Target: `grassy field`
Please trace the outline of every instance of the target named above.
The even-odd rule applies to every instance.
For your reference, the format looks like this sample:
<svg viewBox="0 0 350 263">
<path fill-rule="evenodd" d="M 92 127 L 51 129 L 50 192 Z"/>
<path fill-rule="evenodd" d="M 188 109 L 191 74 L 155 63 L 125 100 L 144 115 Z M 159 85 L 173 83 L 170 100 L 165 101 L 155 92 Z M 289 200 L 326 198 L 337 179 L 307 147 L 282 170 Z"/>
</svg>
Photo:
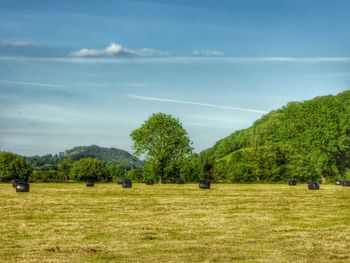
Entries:
<svg viewBox="0 0 350 263">
<path fill-rule="evenodd" d="M 31 184 L 31 193 L 18 193 L 8 184 L 0 184 L 0 262 L 350 262 L 350 187 L 325 185 L 318 191 L 308 191 L 306 185 L 291 187 L 284 185 L 212 185 L 212 190 L 199 190 L 196 184 L 174 185 L 152 185 L 134 184 L 133 189 L 123 189 L 115 184 L 98 184 L 93 188 L 87 188 L 82 184 Z"/>
</svg>

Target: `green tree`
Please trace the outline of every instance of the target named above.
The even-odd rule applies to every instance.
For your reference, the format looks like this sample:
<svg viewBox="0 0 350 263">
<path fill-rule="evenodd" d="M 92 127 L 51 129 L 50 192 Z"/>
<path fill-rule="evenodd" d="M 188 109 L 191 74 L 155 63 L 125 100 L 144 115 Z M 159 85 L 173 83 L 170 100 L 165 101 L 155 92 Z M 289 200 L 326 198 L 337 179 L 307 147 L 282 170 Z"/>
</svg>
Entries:
<svg viewBox="0 0 350 263">
<path fill-rule="evenodd" d="M 59 171 L 55 170 L 50 170 L 46 171 L 38 169 L 34 169 L 32 174 L 29 179 L 31 180 L 29 181 L 42 182 L 62 182 L 64 181 L 64 177 L 63 176 Z"/>
<path fill-rule="evenodd" d="M 191 143 L 188 134 L 179 121 L 170 115 L 162 113 L 157 113 L 150 116 L 150 118 L 143 123 L 141 127 L 131 132 L 131 137 L 134 142 L 134 146 L 135 154 L 140 157 L 145 155 L 146 162 L 150 162 L 153 172 L 160 182 L 165 181 L 174 181 L 178 177 L 180 172 L 179 165 L 192 151 Z"/>
<path fill-rule="evenodd" d="M 31 174 L 33 169 L 32 168 L 23 157 L 20 156 L 10 152 L 1 152 L 0 155 L 0 181 L 9 181 L 16 178 L 21 179 L 28 179 Z"/>
<path fill-rule="evenodd" d="M 184 160 L 182 163 L 180 171 L 180 176 L 183 181 L 192 182 L 196 182 L 201 178 L 202 174 L 202 169 L 199 158 L 198 154 L 193 154 Z"/>
<path fill-rule="evenodd" d="M 143 169 L 141 167 L 137 167 L 132 169 L 127 172 L 127 177 L 132 180 L 135 181 L 141 182 L 144 178 Z"/>
<path fill-rule="evenodd" d="M 64 178 L 64 182 L 65 181 L 69 180 L 69 176 L 70 170 L 73 164 L 73 161 L 68 157 L 66 157 L 61 160 L 58 165 L 59 171 L 60 176 Z"/>
<path fill-rule="evenodd" d="M 154 167 L 151 165 L 153 165 L 152 162 L 146 162 L 148 161 L 144 162 L 143 172 L 144 178 L 145 179 L 153 179 L 155 181 L 158 179 L 156 175 L 155 175 L 153 171 L 154 171 Z"/>
<path fill-rule="evenodd" d="M 126 168 L 122 165 L 119 163 L 114 162 L 109 164 L 108 165 L 107 167 L 110 173 L 114 180 L 123 179 L 125 178 L 126 172 Z"/>
<path fill-rule="evenodd" d="M 106 182 L 111 180 L 111 177 L 109 172 L 104 162 L 96 159 L 90 158 L 85 158 L 78 161 L 74 162 L 70 170 L 70 178 L 76 181 L 85 181 L 90 180 Z"/>
</svg>

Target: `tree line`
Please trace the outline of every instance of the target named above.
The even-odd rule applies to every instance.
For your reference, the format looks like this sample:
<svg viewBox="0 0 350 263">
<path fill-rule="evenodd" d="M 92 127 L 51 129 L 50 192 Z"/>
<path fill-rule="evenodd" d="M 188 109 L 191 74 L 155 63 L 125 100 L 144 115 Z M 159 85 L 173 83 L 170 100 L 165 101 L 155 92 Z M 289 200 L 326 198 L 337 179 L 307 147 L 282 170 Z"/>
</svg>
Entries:
<svg viewBox="0 0 350 263">
<path fill-rule="evenodd" d="M 70 172 L 74 165 L 79 160 L 88 158 L 97 160 L 95 162 L 102 164 L 98 167 L 104 167 L 106 171 L 106 176 L 99 178 L 103 181 L 107 181 L 124 177 L 126 173 L 131 170 L 143 166 L 143 163 L 135 157 L 123 150 L 112 148 L 105 148 L 94 145 L 89 146 L 79 146 L 54 155 L 49 154 L 42 156 L 23 157 L 12 153 L 4 152 L 0 153 L 0 181 L 12 180 L 8 178 L 11 178 L 23 177 L 23 173 L 20 172 L 20 167 L 26 165 L 25 177 L 29 178 L 30 181 L 47 182 L 54 182 L 73 181 L 78 180 L 79 176 Z"/>
<path fill-rule="evenodd" d="M 118 178 L 125 178 L 128 173 L 131 175 L 135 173 L 130 171 L 139 168 L 128 169 L 119 163 L 110 163 L 107 165 L 104 161 L 94 158 L 89 157 L 78 160 L 74 160 L 66 158 L 60 161 L 57 166 L 53 166 L 46 165 L 45 168 L 34 168 L 26 158 L 10 152 L 0 152 L 0 182 L 7 182 L 16 179 L 25 179 L 34 182 L 58 182 L 81 181 L 91 180 L 103 182 L 107 182 L 120 179 Z"/>
</svg>

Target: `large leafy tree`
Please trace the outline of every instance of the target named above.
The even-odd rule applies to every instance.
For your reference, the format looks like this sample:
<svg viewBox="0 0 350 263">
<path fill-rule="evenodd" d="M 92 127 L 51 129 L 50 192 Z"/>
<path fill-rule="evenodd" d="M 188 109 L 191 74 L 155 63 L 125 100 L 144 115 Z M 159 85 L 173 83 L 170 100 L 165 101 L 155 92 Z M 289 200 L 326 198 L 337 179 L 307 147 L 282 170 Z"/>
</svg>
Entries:
<svg viewBox="0 0 350 263">
<path fill-rule="evenodd" d="M 179 178 L 181 165 L 182 161 L 191 154 L 192 149 L 188 133 L 186 131 L 182 126 L 178 119 L 163 113 L 157 113 L 152 115 L 142 124 L 140 128 L 136 129 L 131 133 L 131 137 L 134 142 L 134 150 L 136 155 L 140 157 L 144 156 L 149 167 L 151 167 L 153 172 L 159 180 L 160 182 L 165 181 L 174 181 Z"/>
<path fill-rule="evenodd" d="M 78 161 L 74 162 L 70 170 L 70 178 L 76 181 L 85 181 L 90 180 L 106 182 L 111 180 L 111 177 L 109 172 L 104 162 L 93 158 L 85 158 Z"/>
<path fill-rule="evenodd" d="M 32 168 L 23 157 L 20 156 L 10 152 L 1 152 L 0 155 L 0 181 L 9 181 L 16 178 L 21 179 L 28 179 L 29 177 L 32 173 Z"/>
</svg>

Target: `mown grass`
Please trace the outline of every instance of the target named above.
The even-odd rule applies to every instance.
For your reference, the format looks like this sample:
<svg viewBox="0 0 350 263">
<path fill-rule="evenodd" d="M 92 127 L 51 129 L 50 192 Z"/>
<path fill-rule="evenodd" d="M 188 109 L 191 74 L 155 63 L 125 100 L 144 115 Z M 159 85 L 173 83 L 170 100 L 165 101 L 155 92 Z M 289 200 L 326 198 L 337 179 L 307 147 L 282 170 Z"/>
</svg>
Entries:
<svg viewBox="0 0 350 263">
<path fill-rule="evenodd" d="M 88 188 L 81 184 L 31 184 L 31 193 L 18 193 L 8 184 L 0 184 L 0 262 L 350 262 L 350 188 L 340 186 L 324 185 L 320 191 L 308 191 L 306 185 L 291 187 L 284 185 L 212 185 L 212 190 L 199 190 L 197 185 L 192 184 L 178 185 L 152 185 L 134 184 L 133 189 L 123 189 L 115 184 L 98 184 L 93 188 Z"/>
</svg>

